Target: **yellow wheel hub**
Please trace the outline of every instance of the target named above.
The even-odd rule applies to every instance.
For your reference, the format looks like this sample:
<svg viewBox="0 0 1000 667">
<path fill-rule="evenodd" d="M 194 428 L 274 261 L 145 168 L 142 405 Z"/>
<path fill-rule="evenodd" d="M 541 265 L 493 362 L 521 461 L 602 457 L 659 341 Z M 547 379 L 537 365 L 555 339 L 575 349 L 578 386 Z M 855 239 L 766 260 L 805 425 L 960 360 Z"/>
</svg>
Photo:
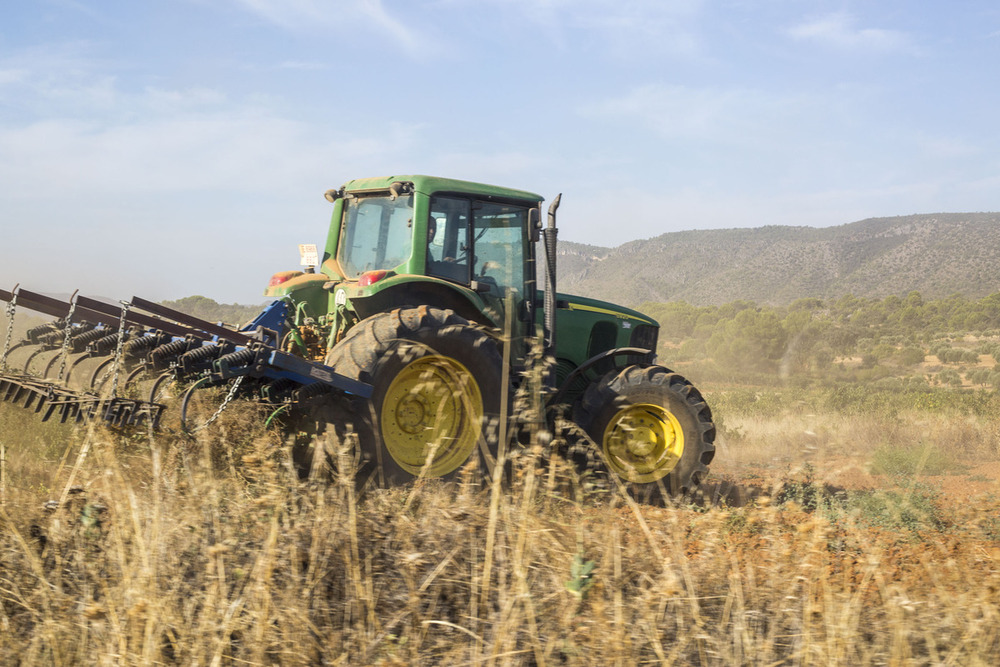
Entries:
<svg viewBox="0 0 1000 667">
<path fill-rule="evenodd" d="M 426 465 L 428 476 L 440 476 L 450 473 L 466 462 L 476 449 L 484 411 L 482 397 L 478 384 L 465 366 L 451 358 L 439 356 L 428 356 L 416 360 L 405 366 L 390 383 L 381 407 L 380 426 L 386 449 L 399 466 L 413 475 L 419 475 Z"/>
<path fill-rule="evenodd" d="M 674 415 L 662 406 L 644 403 L 631 405 L 621 410 L 611 419 L 604 432 L 603 449 L 609 467 L 621 477 L 633 482 L 647 483 L 661 479 L 672 471 L 683 454 L 684 446 L 684 436 L 682 428 Z"/>
</svg>

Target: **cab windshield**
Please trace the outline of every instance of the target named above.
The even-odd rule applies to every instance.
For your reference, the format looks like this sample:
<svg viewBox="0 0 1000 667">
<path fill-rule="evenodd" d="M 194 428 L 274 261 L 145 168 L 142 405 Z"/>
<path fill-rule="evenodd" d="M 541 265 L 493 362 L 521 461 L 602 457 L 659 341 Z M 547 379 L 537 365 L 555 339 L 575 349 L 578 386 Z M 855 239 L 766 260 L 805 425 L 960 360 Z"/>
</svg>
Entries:
<svg viewBox="0 0 1000 667">
<path fill-rule="evenodd" d="M 394 269 L 408 260 L 411 254 L 412 242 L 413 195 L 391 198 L 388 194 L 348 198 L 344 204 L 344 214 L 340 241 L 338 245 L 337 259 L 345 277 L 356 278 L 366 271 Z"/>
</svg>

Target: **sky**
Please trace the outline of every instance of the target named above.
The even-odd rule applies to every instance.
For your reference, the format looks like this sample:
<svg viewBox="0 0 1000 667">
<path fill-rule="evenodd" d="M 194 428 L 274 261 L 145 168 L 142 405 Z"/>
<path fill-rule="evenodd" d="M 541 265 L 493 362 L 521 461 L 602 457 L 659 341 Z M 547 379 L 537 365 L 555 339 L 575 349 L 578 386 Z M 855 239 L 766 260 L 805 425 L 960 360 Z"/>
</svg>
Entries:
<svg viewBox="0 0 1000 667">
<path fill-rule="evenodd" d="M 298 243 L 324 244 L 332 209 L 322 193 L 356 177 L 424 173 L 536 191 L 550 201 L 561 191 L 560 239 L 609 247 L 674 231 L 773 225 L 831 226 L 877 216 L 1000 210 L 1000 92 L 995 73 L 1000 54 L 1000 5 L 984 0 L 379 0 L 36 0 L 0 5 L 0 287 L 127 299 L 133 294 L 157 300 L 201 294 L 222 302 L 259 303 L 270 274 L 299 267 Z"/>
</svg>

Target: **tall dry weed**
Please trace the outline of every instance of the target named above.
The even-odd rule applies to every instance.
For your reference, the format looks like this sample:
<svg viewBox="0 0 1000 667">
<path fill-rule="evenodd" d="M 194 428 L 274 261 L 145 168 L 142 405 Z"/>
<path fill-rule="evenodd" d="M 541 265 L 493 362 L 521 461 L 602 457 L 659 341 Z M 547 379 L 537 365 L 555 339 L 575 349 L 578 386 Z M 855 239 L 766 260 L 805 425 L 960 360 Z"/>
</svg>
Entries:
<svg viewBox="0 0 1000 667">
<path fill-rule="evenodd" d="M 988 521 L 958 515 L 946 524 L 903 534 L 873 528 L 848 512 L 835 517 L 778 501 L 745 507 L 641 506 L 618 492 L 589 499 L 567 465 L 522 456 L 504 486 L 481 485 L 471 471 L 451 485 L 428 479 L 396 489 L 357 491 L 336 442 L 323 443 L 339 472 L 300 478 L 285 445 L 252 432 L 228 443 L 217 434 L 192 440 L 162 436 L 128 439 L 94 428 L 72 436 L 69 453 L 33 457 L 12 441 L 12 489 L 0 517 L 0 655 L 14 664 L 556 664 L 987 663 L 1000 649 L 1000 545 L 989 541 Z M 39 459 L 52 466 L 48 482 L 22 488 L 24 466 L 37 472 Z M 220 459 L 212 449 L 227 445 L 241 457 Z"/>
</svg>

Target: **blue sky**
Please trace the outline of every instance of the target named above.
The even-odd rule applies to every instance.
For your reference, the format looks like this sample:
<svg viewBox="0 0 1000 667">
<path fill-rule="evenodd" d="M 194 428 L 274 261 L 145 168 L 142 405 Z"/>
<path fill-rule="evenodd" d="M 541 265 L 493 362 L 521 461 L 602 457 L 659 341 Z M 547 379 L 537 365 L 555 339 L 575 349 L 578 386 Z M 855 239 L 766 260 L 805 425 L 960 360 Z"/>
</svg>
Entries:
<svg viewBox="0 0 1000 667">
<path fill-rule="evenodd" d="M 1000 210 L 1000 138 L 997 131 L 1000 6 L 988 1 L 624 0 L 37 0 L 2 4 L 0 22 L 0 286 L 126 298 L 135 293 L 155 300 L 202 294 L 224 302 L 256 303 L 271 272 L 298 267 L 297 243 L 324 242 L 331 210 L 321 193 L 357 176 L 428 173 L 534 190 L 550 200 L 561 191 L 560 239 L 608 246 L 679 230 L 770 225 L 832 226 L 870 217 L 916 213 Z"/>
</svg>

